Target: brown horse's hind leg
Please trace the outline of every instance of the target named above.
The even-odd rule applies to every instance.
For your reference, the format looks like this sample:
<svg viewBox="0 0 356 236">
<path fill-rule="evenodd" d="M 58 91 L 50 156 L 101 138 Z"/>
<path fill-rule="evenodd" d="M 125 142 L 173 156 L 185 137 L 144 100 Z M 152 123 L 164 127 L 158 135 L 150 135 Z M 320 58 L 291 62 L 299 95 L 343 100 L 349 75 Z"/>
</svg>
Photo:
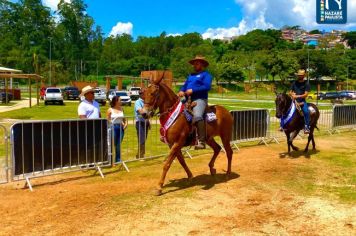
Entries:
<svg viewBox="0 0 356 236">
<path fill-rule="evenodd" d="M 207 144 L 214 150 L 214 153 L 212 157 L 210 163 L 209 161 L 209 166 L 211 175 L 215 175 L 216 173 L 216 169 L 214 167 L 215 161 L 218 155 L 221 150 L 221 146 L 217 143 L 216 142 L 213 138 L 211 138 L 207 140 Z"/>
<path fill-rule="evenodd" d="M 177 154 L 177 158 L 179 162 L 186 172 L 189 180 L 190 179 L 194 176 L 193 175 L 190 170 L 186 163 L 183 155 L 181 151 L 178 151 Z"/>
<path fill-rule="evenodd" d="M 232 157 L 233 153 L 230 143 L 230 138 L 224 137 L 223 136 L 222 140 L 225 151 L 227 156 L 228 162 L 227 175 L 231 174 Z"/>
</svg>

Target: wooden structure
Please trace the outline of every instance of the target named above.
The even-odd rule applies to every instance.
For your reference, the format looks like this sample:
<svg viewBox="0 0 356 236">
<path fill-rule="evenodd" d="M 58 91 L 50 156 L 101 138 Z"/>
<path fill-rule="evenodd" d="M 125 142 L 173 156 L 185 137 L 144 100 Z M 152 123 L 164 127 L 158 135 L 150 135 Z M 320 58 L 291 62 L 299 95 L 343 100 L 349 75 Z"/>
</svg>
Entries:
<svg viewBox="0 0 356 236">
<path fill-rule="evenodd" d="M 170 87 L 171 89 L 172 87 L 173 79 L 173 75 L 172 71 L 167 70 L 165 71 L 153 70 L 155 71 L 142 71 L 140 77 L 127 76 L 123 75 L 108 75 L 104 77 L 106 80 L 106 87 L 107 91 L 109 91 L 111 87 L 111 83 L 112 79 L 117 81 L 117 86 L 118 90 L 122 90 L 123 88 L 123 81 L 124 79 L 128 79 L 132 80 L 131 86 L 138 87 L 144 88 L 143 87 L 148 84 L 151 79 L 156 79 L 161 78 L 164 72 L 164 77 L 162 81 L 162 83 L 164 83 Z"/>
<path fill-rule="evenodd" d="M 80 92 L 84 87 L 89 86 L 93 87 L 94 88 L 98 87 L 98 83 L 96 82 L 91 82 L 77 81 L 73 81 L 71 82 L 73 86 L 77 87 Z"/>
<path fill-rule="evenodd" d="M 22 71 L 7 68 L 3 69 L 4 68 L 0 67 L 0 79 L 4 79 L 5 90 L 6 100 L 5 98 L 6 103 L 8 102 L 7 93 L 9 91 L 8 84 L 8 80 L 17 79 L 27 79 L 28 81 L 29 95 L 29 106 L 31 109 L 32 105 L 32 90 L 31 92 L 32 85 L 32 81 L 35 81 L 36 91 L 37 105 L 39 105 L 39 83 L 43 78 L 40 76 L 36 74 L 26 74 L 18 73 Z"/>
<path fill-rule="evenodd" d="M 145 78 L 149 78 L 151 81 L 151 79 L 156 80 L 160 79 L 163 75 L 164 77 L 161 83 L 167 84 L 166 85 L 170 88 L 172 88 L 173 80 L 173 75 L 172 71 L 168 70 L 154 70 L 152 71 L 142 71 L 141 73 L 141 77 Z"/>
</svg>

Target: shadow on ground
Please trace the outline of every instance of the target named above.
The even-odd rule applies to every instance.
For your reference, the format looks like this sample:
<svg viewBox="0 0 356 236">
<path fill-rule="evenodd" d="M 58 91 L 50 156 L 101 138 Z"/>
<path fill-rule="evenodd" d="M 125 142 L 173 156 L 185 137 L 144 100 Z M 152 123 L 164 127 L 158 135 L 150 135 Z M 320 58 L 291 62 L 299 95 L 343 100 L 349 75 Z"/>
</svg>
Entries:
<svg viewBox="0 0 356 236">
<path fill-rule="evenodd" d="M 204 190 L 208 190 L 215 186 L 217 184 L 225 183 L 231 180 L 236 179 L 240 177 L 240 175 L 236 173 L 232 173 L 228 175 L 221 173 L 222 174 L 217 174 L 213 176 L 206 174 L 196 176 L 191 179 L 184 178 L 180 179 L 172 180 L 167 184 L 164 187 L 164 189 L 170 189 L 162 194 L 166 194 L 186 189 L 197 186 L 202 186 L 203 191 Z"/>
<path fill-rule="evenodd" d="M 279 156 L 281 158 L 285 158 L 296 159 L 301 157 L 310 158 L 311 158 L 311 156 L 316 154 L 320 152 L 319 150 L 309 150 L 308 152 L 304 152 L 304 150 L 300 150 L 296 151 L 291 151 L 289 154 L 288 152 L 280 153 Z"/>
</svg>

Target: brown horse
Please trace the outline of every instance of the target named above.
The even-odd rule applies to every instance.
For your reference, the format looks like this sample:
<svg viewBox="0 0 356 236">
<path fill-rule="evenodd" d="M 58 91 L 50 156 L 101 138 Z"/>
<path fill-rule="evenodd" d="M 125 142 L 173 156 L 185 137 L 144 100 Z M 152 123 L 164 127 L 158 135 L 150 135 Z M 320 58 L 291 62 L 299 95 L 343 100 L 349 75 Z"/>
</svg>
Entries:
<svg viewBox="0 0 356 236">
<path fill-rule="evenodd" d="M 295 146 L 293 145 L 293 141 L 295 138 L 304 127 L 304 117 L 297 111 L 295 111 L 294 115 L 289 119 L 290 121 L 282 127 L 287 137 L 288 153 L 290 153 L 291 146 L 294 151 L 300 150 Z M 290 96 L 284 92 L 282 93 L 276 94 L 276 100 L 275 98 L 276 108 L 276 118 L 282 119 L 287 116 L 291 109 L 294 102 Z M 310 132 L 308 136 L 308 141 L 306 146 L 304 152 L 307 152 L 310 142 L 312 142 L 313 150 L 315 150 L 314 131 L 316 127 L 317 129 L 317 124 L 320 114 L 319 110 L 315 104 L 309 103 L 309 111 L 312 110 L 310 114 Z"/>
<path fill-rule="evenodd" d="M 228 110 L 221 106 L 215 106 L 217 120 L 207 124 L 207 144 L 213 149 L 214 153 L 210 162 L 209 165 L 211 175 L 216 174 L 216 170 L 214 167 L 215 160 L 221 150 L 221 146 L 214 140 L 214 136 L 220 136 L 226 153 L 228 162 L 227 169 L 227 176 L 231 173 L 232 156 L 233 152 L 230 145 L 231 137 L 231 132 L 233 123 L 233 119 Z M 168 130 L 166 134 L 166 139 L 170 148 L 170 152 L 165 162 L 161 178 L 158 184 L 157 195 L 162 195 L 162 189 L 166 175 L 173 161 L 176 156 L 190 180 L 193 176 L 185 161 L 184 157 L 181 151 L 182 147 L 185 146 L 188 137 L 192 130 L 192 125 L 188 122 L 183 113 L 180 113 L 176 120 Z M 160 118 L 164 120 L 168 115 L 169 111 L 175 106 L 179 100 L 179 98 L 166 84 L 160 83 L 163 77 L 160 79 L 152 82 L 144 91 L 144 108 L 143 117 L 147 119 L 153 116 L 155 110 L 159 108 Z"/>
</svg>

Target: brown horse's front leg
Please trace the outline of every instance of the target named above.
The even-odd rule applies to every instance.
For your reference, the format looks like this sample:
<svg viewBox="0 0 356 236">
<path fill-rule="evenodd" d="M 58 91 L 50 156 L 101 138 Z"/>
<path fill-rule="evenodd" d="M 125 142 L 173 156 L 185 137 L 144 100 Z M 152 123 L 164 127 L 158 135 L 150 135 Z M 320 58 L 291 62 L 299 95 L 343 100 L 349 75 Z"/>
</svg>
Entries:
<svg viewBox="0 0 356 236">
<path fill-rule="evenodd" d="M 175 143 L 172 147 L 169 154 L 167 159 L 166 160 L 164 164 L 163 170 L 160 181 L 159 181 L 157 190 L 156 195 L 158 196 L 162 194 L 162 189 L 166 176 L 167 173 L 170 168 L 171 165 L 178 152 L 181 148 L 181 145 Z"/>
</svg>

